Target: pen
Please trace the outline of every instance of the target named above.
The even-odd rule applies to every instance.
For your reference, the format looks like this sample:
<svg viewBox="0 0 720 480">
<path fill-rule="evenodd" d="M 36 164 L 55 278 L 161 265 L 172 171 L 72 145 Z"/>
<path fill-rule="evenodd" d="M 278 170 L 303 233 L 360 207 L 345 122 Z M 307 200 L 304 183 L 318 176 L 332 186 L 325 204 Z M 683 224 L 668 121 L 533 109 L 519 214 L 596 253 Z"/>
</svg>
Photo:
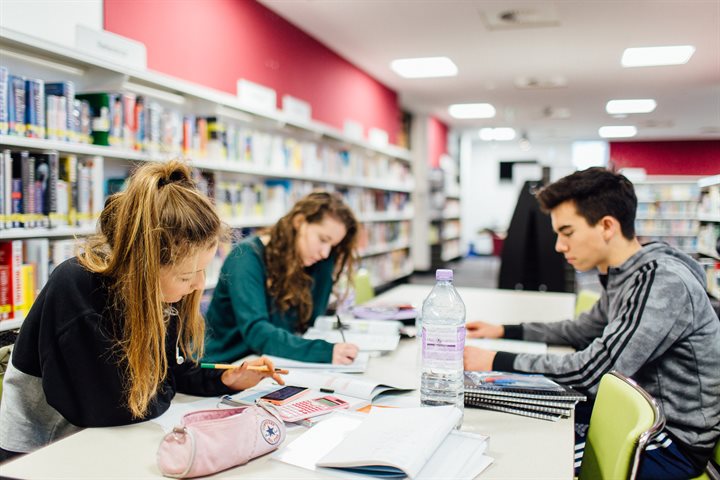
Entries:
<svg viewBox="0 0 720 480">
<path fill-rule="evenodd" d="M 339 329 L 342 339 L 343 343 L 347 343 L 346 340 L 344 333 L 345 326 L 342 324 L 341 319 L 339 315 L 336 315 L 337 321 L 338 331 Z"/>
<path fill-rule="evenodd" d="M 238 368 L 242 365 L 223 364 L 201 363 L 200 366 L 201 368 L 210 369 L 231 369 Z M 268 367 L 264 365 L 256 366 L 258 365 L 251 365 L 247 367 L 247 370 L 260 371 L 268 371 Z M 284 374 L 288 374 L 290 372 L 285 369 L 275 368 L 274 373 Z"/>
</svg>

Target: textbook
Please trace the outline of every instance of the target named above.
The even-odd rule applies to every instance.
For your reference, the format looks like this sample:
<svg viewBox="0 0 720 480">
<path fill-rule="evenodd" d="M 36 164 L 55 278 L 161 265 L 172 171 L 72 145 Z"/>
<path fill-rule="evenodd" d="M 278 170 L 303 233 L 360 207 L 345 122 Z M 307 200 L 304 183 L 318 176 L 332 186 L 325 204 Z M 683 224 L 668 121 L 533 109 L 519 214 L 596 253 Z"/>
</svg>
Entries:
<svg viewBox="0 0 720 480">
<path fill-rule="evenodd" d="M 456 431 L 454 427 L 460 416 L 460 411 L 452 406 L 426 408 L 404 408 L 373 410 L 368 416 L 343 412 L 333 413 L 331 417 L 315 426 L 273 455 L 274 459 L 320 472 L 331 469 L 344 476 L 351 473 L 386 478 L 409 478 L 415 480 L 446 478 L 469 480 L 474 478 L 492 463 L 493 459 L 485 455 L 489 440 L 487 436 Z"/>
</svg>

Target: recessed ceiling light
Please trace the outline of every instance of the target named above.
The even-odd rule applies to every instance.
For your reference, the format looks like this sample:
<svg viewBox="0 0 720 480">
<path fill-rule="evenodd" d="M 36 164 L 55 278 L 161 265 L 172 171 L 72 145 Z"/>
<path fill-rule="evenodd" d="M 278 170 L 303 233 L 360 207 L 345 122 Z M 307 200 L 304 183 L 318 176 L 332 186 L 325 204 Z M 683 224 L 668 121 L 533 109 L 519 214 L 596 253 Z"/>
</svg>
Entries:
<svg viewBox="0 0 720 480">
<path fill-rule="evenodd" d="M 626 99 L 624 100 L 610 100 L 606 105 L 606 110 L 608 114 L 623 114 L 644 113 L 648 113 L 654 111 L 657 105 L 655 99 Z"/>
<path fill-rule="evenodd" d="M 621 63 L 623 67 L 637 67 L 650 66 L 677 65 L 687 63 L 695 51 L 695 47 L 690 45 L 682 46 L 646 47 L 634 48 L 628 48 L 624 50 L 622 57 Z"/>
<path fill-rule="evenodd" d="M 495 109 L 491 104 L 485 103 L 472 103 L 470 104 L 454 104 L 449 106 L 448 111 L 451 116 L 458 119 L 467 119 L 490 118 L 494 117 L 496 113 Z"/>
<path fill-rule="evenodd" d="M 424 57 L 420 58 L 397 59 L 392 61 L 390 65 L 392 70 L 404 78 L 427 78 L 456 76 L 458 72 L 457 66 L 447 57 Z"/>
<path fill-rule="evenodd" d="M 499 128 L 483 128 L 479 130 L 479 135 L 482 140 L 489 141 L 509 141 L 514 139 L 516 135 L 514 128 L 504 127 Z"/>
<path fill-rule="evenodd" d="M 599 128 L 598 132 L 600 137 L 605 138 L 623 138 L 632 137 L 637 134 L 637 128 L 634 126 L 604 126 Z"/>
</svg>

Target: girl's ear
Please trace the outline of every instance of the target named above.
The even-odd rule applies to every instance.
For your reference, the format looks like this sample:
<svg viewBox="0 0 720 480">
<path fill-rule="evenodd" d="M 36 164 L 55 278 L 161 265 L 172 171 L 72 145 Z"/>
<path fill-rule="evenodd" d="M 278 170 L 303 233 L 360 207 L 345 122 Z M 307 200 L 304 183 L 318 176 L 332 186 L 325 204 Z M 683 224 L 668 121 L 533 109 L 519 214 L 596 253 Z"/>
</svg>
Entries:
<svg viewBox="0 0 720 480">
<path fill-rule="evenodd" d="M 301 214 L 298 214 L 294 216 L 292 220 L 292 224 L 295 230 L 299 230 L 300 226 L 306 221 L 305 216 Z"/>
</svg>

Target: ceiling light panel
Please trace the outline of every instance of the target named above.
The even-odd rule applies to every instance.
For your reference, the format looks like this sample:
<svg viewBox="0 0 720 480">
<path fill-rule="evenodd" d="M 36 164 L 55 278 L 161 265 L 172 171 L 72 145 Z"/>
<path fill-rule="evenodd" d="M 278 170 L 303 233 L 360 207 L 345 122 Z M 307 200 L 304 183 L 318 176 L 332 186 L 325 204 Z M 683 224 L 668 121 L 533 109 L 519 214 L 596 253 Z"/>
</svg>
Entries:
<svg viewBox="0 0 720 480">
<path fill-rule="evenodd" d="M 516 137 L 516 133 L 514 129 L 506 127 L 499 128 L 484 128 L 480 129 L 479 134 L 480 138 L 485 141 L 508 141 L 512 140 Z"/>
<path fill-rule="evenodd" d="M 391 62 L 390 66 L 393 71 L 402 77 L 407 78 L 431 78 L 455 76 L 458 74 L 458 68 L 449 57 L 422 57 L 420 58 L 396 59 Z"/>
<path fill-rule="evenodd" d="M 454 104 L 449 106 L 448 111 L 453 118 L 462 119 L 471 119 L 492 118 L 496 115 L 496 110 L 493 105 L 486 103 L 473 103 L 469 104 Z"/>
<path fill-rule="evenodd" d="M 605 138 L 623 138 L 634 137 L 637 133 L 637 128 L 634 126 L 604 126 L 599 128 L 598 132 L 600 137 Z"/>
<path fill-rule="evenodd" d="M 651 66 L 678 65 L 687 63 L 695 51 L 694 46 L 688 45 L 682 46 L 646 47 L 636 48 L 627 48 L 623 53 L 621 63 L 623 67 L 640 67 Z"/>
<path fill-rule="evenodd" d="M 655 99 L 625 99 L 621 100 L 610 100 L 606 105 L 606 110 L 608 114 L 622 114 L 649 113 L 654 111 L 657 105 Z"/>
</svg>

